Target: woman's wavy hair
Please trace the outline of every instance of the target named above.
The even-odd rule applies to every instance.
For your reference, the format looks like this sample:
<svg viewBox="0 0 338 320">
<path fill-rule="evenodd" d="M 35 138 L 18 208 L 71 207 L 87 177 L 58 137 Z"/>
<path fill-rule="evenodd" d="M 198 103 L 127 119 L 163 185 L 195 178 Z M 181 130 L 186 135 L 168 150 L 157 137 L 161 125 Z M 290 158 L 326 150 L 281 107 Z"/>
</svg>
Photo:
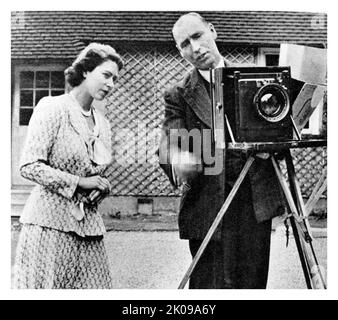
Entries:
<svg viewBox="0 0 338 320">
<path fill-rule="evenodd" d="M 96 67 L 100 65 L 104 62 L 110 60 L 116 63 L 118 67 L 119 71 L 123 68 L 123 61 L 119 54 L 110 46 L 97 43 L 91 43 L 81 51 L 78 56 L 70 67 L 65 70 L 65 74 L 66 80 L 70 86 L 75 87 L 81 84 L 84 79 L 84 73 L 93 71 Z"/>
</svg>

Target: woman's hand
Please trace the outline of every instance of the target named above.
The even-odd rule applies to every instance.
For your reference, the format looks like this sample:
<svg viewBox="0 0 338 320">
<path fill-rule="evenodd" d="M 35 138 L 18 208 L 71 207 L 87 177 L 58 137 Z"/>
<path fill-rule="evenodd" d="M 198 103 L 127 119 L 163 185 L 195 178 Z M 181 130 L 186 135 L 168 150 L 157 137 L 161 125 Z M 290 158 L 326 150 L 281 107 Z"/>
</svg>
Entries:
<svg viewBox="0 0 338 320">
<path fill-rule="evenodd" d="M 98 175 L 94 176 L 88 177 L 80 177 L 78 184 L 78 188 L 79 187 L 85 190 L 98 190 L 102 192 L 103 193 L 109 193 L 110 189 L 110 184 L 108 180 Z"/>
<path fill-rule="evenodd" d="M 107 194 L 100 192 L 102 191 L 97 190 L 93 190 L 88 197 L 88 199 L 92 205 L 94 203 L 99 203 L 104 197 Z"/>
</svg>

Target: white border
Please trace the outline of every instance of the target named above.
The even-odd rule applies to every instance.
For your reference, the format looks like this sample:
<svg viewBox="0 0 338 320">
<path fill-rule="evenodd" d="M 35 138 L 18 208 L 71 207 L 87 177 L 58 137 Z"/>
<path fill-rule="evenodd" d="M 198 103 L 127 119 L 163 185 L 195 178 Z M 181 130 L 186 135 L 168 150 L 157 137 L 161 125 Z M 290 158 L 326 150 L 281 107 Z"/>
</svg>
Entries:
<svg viewBox="0 0 338 320">
<path fill-rule="evenodd" d="M 7 151 L 9 156 L 2 156 L 1 163 L 2 172 L 1 177 L 2 184 L 1 199 L 2 208 L 0 225 L 2 262 L 0 266 L 0 278 L 1 288 L 0 299 L 88 299 L 92 300 L 101 299 L 131 300 L 138 299 L 160 300 L 181 299 L 202 299 L 233 300 L 242 299 L 246 300 L 257 299 L 269 300 L 280 299 L 313 299 L 317 300 L 337 298 L 337 258 L 336 247 L 337 239 L 336 222 L 337 213 L 329 205 L 329 248 L 328 263 L 329 289 L 325 291 L 291 290 L 243 290 L 239 291 L 211 290 L 207 291 L 201 290 L 194 291 L 186 290 L 135 290 L 89 291 L 50 291 L 46 290 L 36 291 L 18 291 L 10 289 L 10 226 L 6 212 L 10 208 L 10 98 L 10 11 L 19 10 L 140 10 L 187 10 L 191 11 L 206 10 L 274 10 L 320 12 L 329 12 L 329 34 L 330 50 L 336 54 L 336 38 L 332 33 L 338 28 L 334 25 L 338 19 L 334 17 L 335 11 L 331 2 L 325 0 L 317 1 L 297 2 L 293 0 L 285 0 L 276 2 L 266 1 L 239 1 L 235 4 L 229 1 L 217 1 L 206 3 L 191 1 L 181 1 L 173 0 L 164 5 L 154 1 L 132 1 L 126 0 L 121 2 L 101 0 L 99 6 L 94 2 L 90 3 L 81 1 L 68 1 L 60 0 L 51 5 L 47 2 L 33 1 L 13 1 L 1 6 L 1 38 L 5 47 L 1 50 L 1 57 L 3 73 L 1 89 L 3 93 L 1 124 L 2 150 Z M 333 70 L 329 70 L 329 82 L 334 92 L 336 77 Z M 336 137 L 334 130 L 337 126 L 332 121 L 329 130 L 329 137 Z M 330 181 L 338 181 L 331 177 L 336 174 L 336 169 L 329 165 Z M 335 114 L 337 108 L 332 107 L 329 111 L 330 119 L 338 119 Z M 329 202 L 330 195 L 337 194 L 333 185 L 329 183 Z M 335 94 L 329 94 L 329 105 L 333 106 L 336 102 L 331 98 Z M 331 158 L 335 159 L 335 150 L 329 150 Z M 337 61 L 335 56 L 332 61 Z"/>
</svg>

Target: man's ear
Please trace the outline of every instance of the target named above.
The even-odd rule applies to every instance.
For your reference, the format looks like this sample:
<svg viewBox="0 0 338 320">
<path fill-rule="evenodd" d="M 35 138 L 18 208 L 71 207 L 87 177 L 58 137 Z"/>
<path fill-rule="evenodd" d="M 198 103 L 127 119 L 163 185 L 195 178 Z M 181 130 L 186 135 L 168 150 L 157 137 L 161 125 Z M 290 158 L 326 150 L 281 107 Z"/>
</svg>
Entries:
<svg viewBox="0 0 338 320">
<path fill-rule="evenodd" d="M 179 46 L 176 44 L 176 48 L 177 48 L 181 56 L 182 56 L 184 59 L 183 54 Z"/>
<path fill-rule="evenodd" d="M 207 24 L 209 25 L 209 28 L 214 37 L 214 40 L 218 39 L 217 38 L 217 33 L 212 23 Z"/>
</svg>

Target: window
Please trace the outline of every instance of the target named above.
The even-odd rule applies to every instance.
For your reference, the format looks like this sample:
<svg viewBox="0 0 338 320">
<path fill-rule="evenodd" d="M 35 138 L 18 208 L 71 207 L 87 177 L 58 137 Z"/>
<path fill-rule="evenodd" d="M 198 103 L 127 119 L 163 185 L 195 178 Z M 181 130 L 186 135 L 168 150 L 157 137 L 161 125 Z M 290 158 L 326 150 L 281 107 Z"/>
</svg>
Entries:
<svg viewBox="0 0 338 320">
<path fill-rule="evenodd" d="M 278 66 L 279 62 L 279 54 L 266 54 L 265 57 L 266 62 L 266 66 Z"/>
<path fill-rule="evenodd" d="M 40 99 L 46 96 L 55 96 L 63 94 L 65 91 L 65 80 L 63 71 L 55 71 L 40 70 L 36 71 L 23 71 L 19 72 L 19 125 L 23 126 L 28 125 L 31 116 L 33 112 L 33 108 L 36 106 Z"/>
<path fill-rule="evenodd" d="M 279 64 L 279 53 L 280 49 L 278 48 L 260 48 L 258 51 L 257 60 L 257 64 L 260 66 L 278 66 Z"/>
</svg>

